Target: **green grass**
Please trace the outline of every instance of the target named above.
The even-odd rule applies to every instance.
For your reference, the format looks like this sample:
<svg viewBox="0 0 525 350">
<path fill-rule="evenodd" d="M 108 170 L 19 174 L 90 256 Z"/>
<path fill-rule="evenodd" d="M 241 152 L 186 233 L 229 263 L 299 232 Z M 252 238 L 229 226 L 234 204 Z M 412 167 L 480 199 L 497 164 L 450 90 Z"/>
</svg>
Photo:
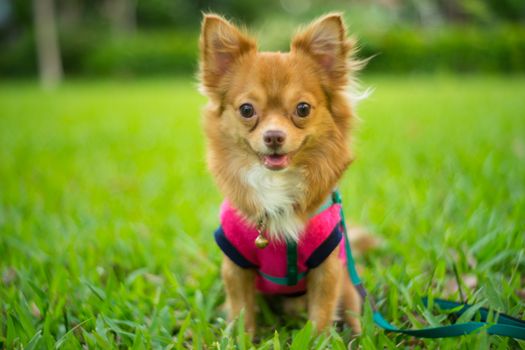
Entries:
<svg viewBox="0 0 525 350">
<path fill-rule="evenodd" d="M 304 319 L 286 319 L 268 312 L 263 302 L 259 335 L 255 345 L 241 332 L 242 322 L 228 325 L 220 308 L 224 295 L 219 275 L 220 253 L 212 238 L 221 199 L 206 168 L 199 112 L 205 100 L 197 94 L 192 80 L 113 82 L 70 82 L 54 93 L 44 93 L 31 83 L 3 82 L 0 91 L 0 348 L 78 348 L 85 344 L 90 348 L 240 348 L 282 349 L 325 348 L 345 349 L 350 340 L 347 328 L 316 337 Z M 478 302 L 523 319 L 525 302 L 518 294 L 525 284 L 525 78 L 473 77 L 372 77 L 363 77 L 364 85 L 376 88 L 373 95 L 359 105 L 361 121 L 355 133 L 356 160 L 340 184 L 349 222 L 366 226 L 385 240 L 383 247 L 358 260 L 363 266 L 363 279 L 388 319 L 400 327 L 448 323 L 438 310 L 425 310 L 418 299 L 425 294 L 460 299 L 459 293 L 453 291 L 454 265 L 463 281 L 463 292 L 470 302 Z M 366 349 L 402 347 L 484 349 L 525 348 L 525 343 L 481 333 L 456 339 L 415 341 L 411 338 L 386 334 L 371 324 L 369 312 L 364 314 L 364 334 L 351 343 Z"/>
</svg>

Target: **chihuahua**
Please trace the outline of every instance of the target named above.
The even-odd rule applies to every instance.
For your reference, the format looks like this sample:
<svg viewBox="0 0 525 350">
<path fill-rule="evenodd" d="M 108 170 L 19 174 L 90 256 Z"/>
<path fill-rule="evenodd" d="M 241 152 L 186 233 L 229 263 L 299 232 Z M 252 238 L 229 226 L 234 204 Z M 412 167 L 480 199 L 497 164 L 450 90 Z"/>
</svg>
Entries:
<svg viewBox="0 0 525 350">
<path fill-rule="evenodd" d="M 360 333 L 361 298 L 349 278 L 345 266 L 344 232 L 341 207 L 334 189 L 351 160 L 348 142 L 348 135 L 353 117 L 352 105 L 347 93 L 348 86 L 352 81 L 350 74 L 358 68 L 358 62 L 352 59 L 354 44 L 347 35 L 341 14 L 329 14 L 318 19 L 297 33 L 293 38 L 289 52 L 258 52 L 255 40 L 220 15 L 206 14 L 203 21 L 200 42 L 200 88 L 208 98 L 203 122 L 207 143 L 208 166 L 225 198 L 221 208 L 221 226 L 215 233 L 215 238 L 224 255 L 221 272 L 226 292 L 226 303 L 231 320 L 244 311 L 246 331 L 255 332 L 255 297 L 257 292 L 292 297 L 303 295 L 309 318 L 319 331 L 329 327 L 339 311 L 355 333 Z"/>
</svg>

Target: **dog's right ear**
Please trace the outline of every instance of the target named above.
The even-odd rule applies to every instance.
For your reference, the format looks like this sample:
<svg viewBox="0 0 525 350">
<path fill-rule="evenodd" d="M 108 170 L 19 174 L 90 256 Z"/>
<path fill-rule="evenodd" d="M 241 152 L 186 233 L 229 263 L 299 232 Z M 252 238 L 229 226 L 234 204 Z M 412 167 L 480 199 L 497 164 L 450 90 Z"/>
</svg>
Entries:
<svg viewBox="0 0 525 350">
<path fill-rule="evenodd" d="M 222 77 L 227 73 L 240 57 L 248 53 L 256 50 L 256 44 L 254 40 L 242 32 L 232 24 L 220 16 L 213 14 L 205 14 L 202 23 L 200 41 L 200 77 L 202 86 L 206 92 L 211 92 L 218 88 L 219 83 Z"/>
</svg>

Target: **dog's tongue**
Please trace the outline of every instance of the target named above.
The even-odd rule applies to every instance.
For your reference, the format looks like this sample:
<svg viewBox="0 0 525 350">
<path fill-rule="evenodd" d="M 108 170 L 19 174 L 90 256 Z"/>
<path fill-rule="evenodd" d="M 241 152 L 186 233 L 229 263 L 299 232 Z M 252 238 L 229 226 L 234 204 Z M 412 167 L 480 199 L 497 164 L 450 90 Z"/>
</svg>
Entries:
<svg viewBox="0 0 525 350">
<path fill-rule="evenodd" d="M 264 156 L 264 165 L 268 168 L 273 170 L 277 170 L 285 168 L 288 165 L 289 159 L 287 155 L 280 155 L 274 154 L 276 155 L 270 155 Z"/>
</svg>

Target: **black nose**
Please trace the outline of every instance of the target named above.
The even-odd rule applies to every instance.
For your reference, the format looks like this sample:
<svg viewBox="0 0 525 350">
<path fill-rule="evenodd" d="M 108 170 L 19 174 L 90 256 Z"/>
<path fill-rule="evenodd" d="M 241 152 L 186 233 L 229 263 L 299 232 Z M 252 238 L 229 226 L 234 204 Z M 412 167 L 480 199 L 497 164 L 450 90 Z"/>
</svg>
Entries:
<svg viewBox="0 0 525 350">
<path fill-rule="evenodd" d="M 282 131 L 278 130 L 268 130 L 270 131 L 266 131 L 263 135 L 263 139 L 266 146 L 272 148 L 276 149 L 280 147 L 284 144 L 286 138 L 286 134 Z"/>
</svg>

